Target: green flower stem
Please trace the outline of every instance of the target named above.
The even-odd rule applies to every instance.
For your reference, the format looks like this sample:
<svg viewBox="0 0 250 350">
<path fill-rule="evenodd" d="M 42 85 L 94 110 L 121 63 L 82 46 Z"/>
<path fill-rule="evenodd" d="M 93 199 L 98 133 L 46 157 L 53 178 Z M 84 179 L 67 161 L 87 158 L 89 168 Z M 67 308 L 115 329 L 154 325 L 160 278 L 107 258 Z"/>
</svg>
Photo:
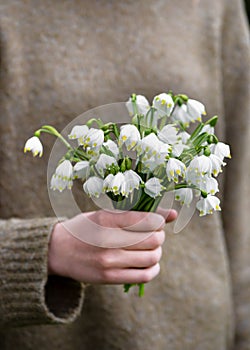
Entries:
<svg viewBox="0 0 250 350">
<path fill-rule="evenodd" d="M 162 197 L 160 197 L 156 198 L 156 199 L 149 196 L 144 192 L 143 191 L 142 196 L 140 202 L 135 205 L 131 210 L 137 211 L 154 212 L 155 212 L 160 202 Z M 139 288 L 138 292 L 138 296 L 141 297 L 144 295 L 145 285 L 144 283 L 140 283 L 136 284 L 124 284 L 124 292 L 128 292 L 129 291 L 131 287 L 137 285 Z"/>
<path fill-rule="evenodd" d="M 144 283 L 140 283 L 139 285 L 138 283 L 139 288 L 139 292 L 138 293 L 139 297 L 142 297 L 144 294 L 144 290 L 145 284 Z"/>
<path fill-rule="evenodd" d="M 196 128 L 191 135 L 189 139 L 190 141 L 196 138 L 199 134 L 203 128 L 205 124 L 204 123 L 200 123 Z"/>
<path fill-rule="evenodd" d="M 86 124 L 89 128 L 95 121 L 100 129 L 101 128 L 102 128 L 104 124 L 100 118 L 99 119 L 93 118 L 89 120 L 88 121 Z"/>
<path fill-rule="evenodd" d="M 68 149 L 73 149 L 72 147 L 60 133 L 53 127 L 48 125 L 43 125 L 41 129 L 38 129 L 34 134 L 34 135 L 39 137 L 40 135 L 40 133 L 47 133 L 52 135 L 60 139 L 65 145 Z"/>
</svg>

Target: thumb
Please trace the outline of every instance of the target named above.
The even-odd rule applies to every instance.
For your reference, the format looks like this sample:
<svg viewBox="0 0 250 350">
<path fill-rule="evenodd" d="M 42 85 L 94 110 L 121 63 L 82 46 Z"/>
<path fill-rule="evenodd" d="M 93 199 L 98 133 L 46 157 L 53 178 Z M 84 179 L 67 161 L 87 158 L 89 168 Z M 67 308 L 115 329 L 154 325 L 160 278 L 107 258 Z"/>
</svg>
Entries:
<svg viewBox="0 0 250 350">
<path fill-rule="evenodd" d="M 177 211 L 173 209 L 164 209 L 160 207 L 159 206 L 156 212 L 164 218 L 166 223 L 174 221 L 177 217 L 178 215 Z"/>
</svg>

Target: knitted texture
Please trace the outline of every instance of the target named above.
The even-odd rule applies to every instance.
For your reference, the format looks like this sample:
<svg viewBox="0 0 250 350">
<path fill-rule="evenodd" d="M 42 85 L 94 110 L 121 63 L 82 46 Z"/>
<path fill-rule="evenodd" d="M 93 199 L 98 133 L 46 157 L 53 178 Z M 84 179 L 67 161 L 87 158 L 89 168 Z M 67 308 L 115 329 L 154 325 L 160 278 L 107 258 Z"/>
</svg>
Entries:
<svg viewBox="0 0 250 350">
<path fill-rule="evenodd" d="M 27 324 L 54 323 L 66 323 L 74 320 L 80 311 L 83 298 L 83 288 L 80 283 L 67 278 L 52 276 L 47 279 L 47 258 L 49 237 L 53 226 L 57 221 L 55 218 L 44 218 L 42 219 L 33 219 L 27 220 L 13 219 L 5 221 L 0 221 L 0 291 L 1 295 L 0 312 L 0 326 L 18 326 Z"/>
</svg>

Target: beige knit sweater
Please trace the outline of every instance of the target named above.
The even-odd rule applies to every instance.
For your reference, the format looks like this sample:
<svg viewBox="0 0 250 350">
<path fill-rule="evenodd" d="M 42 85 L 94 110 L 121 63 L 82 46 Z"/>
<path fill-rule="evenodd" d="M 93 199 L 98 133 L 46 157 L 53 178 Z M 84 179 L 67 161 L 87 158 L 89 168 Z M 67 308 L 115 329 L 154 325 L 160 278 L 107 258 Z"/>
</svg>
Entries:
<svg viewBox="0 0 250 350">
<path fill-rule="evenodd" d="M 0 165 L 0 329 L 0 349 L 124 350 L 128 348 L 139 350 L 250 350 L 250 236 L 248 220 L 250 211 L 249 200 L 249 96 L 249 46 L 248 31 L 241 0 L 141 0 L 135 1 L 89 0 L 0 0 Z M 168 89 L 186 93 L 206 104 L 209 115 L 219 114 L 221 118 L 218 129 L 219 136 L 231 144 L 233 157 L 226 168 L 223 214 L 200 218 L 196 215 L 180 235 L 173 235 L 171 225 L 167 225 L 167 235 L 159 277 L 147 285 L 145 298 L 139 299 L 134 291 L 125 296 L 121 286 L 84 286 L 77 282 L 61 277 L 47 277 L 47 256 L 49 239 L 52 227 L 56 221 L 48 199 L 46 183 L 46 156 L 40 160 L 22 155 L 23 143 L 37 127 L 46 123 L 61 129 L 79 114 L 94 106 L 117 101 L 125 101 L 131 92 L 143 94 L 149 98 Z M 52 143 L 51 139 L 45 137 L 47 157 Z M 93 204 L 86 201 L 85 210 L 89 210 Z M 54 323 L 58 325 L 43 326 Z"/>
</svg>

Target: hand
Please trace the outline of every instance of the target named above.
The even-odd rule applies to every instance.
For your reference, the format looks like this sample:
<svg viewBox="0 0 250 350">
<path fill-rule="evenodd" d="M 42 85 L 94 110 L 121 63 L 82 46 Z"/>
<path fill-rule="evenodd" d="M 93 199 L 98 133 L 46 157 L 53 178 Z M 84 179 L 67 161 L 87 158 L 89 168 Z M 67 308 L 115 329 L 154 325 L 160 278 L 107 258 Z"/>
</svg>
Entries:
<svg viewBox="0 0 250 350">
<path fill-rule="evenodd" d="M 154 213 L 136 212 L 126 212 L 119 214 L 102 210 L 88 213 L 84 213 L 64 222 L 56 224 L 53 230 L 49 246 L 48 263 L 48 268 L 49 274 L 55 274 L 72 278 L 81 282 L 98 284 L 146 283 L 153 279 L 160 272 L 160 267 L 159 263 L 162 253 L 162 245 L 165 239 L 165 234 L 163 230 L 165 223 L 173 221 L 177 215 L 174 210 L 167 210 L 159 209 L 158 214 Z M 83 242 L 73 236 L 70 232 L 78 233 L 87 232 L 87 237 L 106 237 L 109 230 L 112 230 L 112 238 L 117 237 L 116 247 L 120 245 L 119 237 L 125 236 L 128 240 L 138 234 L 138 242 L 134 244 L 116 248 L 105 248 Z"/>
</svg>

